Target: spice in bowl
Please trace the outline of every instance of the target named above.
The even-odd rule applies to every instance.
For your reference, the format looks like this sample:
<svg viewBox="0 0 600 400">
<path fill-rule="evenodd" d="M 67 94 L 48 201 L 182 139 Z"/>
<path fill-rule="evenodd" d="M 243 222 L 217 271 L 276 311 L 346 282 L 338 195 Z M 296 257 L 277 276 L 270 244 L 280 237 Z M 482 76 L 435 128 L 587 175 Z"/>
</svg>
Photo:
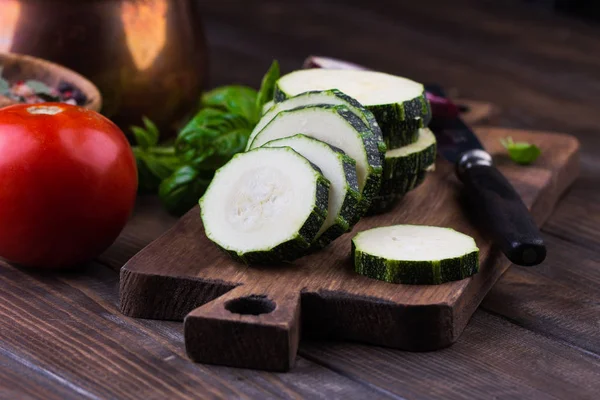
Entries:
<svg viewBox="0 0 600 400">
<path fill-rule="evenodd" d="M 68 104 L 82 106 L 86 104 L 87 98 L 83 92 L 70 83 L 63 81 L 59 83 L 58 87 L 53 88 L 42 82 L 37 80 L 27 80 L 14 82 L 10 82 L 6 79 L 2 77 L 2 69 L 0 66 L 0 107 L 18 103 L 22 103 L 33 104 L 47 102 L 60 102 Z"/>
</svg>

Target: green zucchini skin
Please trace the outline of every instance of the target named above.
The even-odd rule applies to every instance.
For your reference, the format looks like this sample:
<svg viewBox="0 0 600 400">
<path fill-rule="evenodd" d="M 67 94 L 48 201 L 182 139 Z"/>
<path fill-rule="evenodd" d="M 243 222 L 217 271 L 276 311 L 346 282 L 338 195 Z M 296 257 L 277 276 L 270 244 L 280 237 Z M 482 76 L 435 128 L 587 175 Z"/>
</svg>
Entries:
<svg viewBox="0 0 600 400">
<path fill-rule="evenodd" d="M 355 271 L 361 275 L 391 283 L 402 284 L 429 285 L 434 285 L 463 279 L 473 275 L 478 272 L 479 266 L 478 258 L 480 253 L 477 250 L 463 256 L 439 261 L 400 261 L 390 260 L 365 253 L 357 249 L 353 241 L 352 243 L 351 257 L 354 261 Z"/>
<path fill-rule="evenodd" d="M 432 117 L 430 104 L 424 91 L 420 96 L 401 103 L 378 105 L 362 105 L 357 101 L 351 97 L 344 94 L 338 90 L 351 103 L 367 109 L 374 118 L 382 134 L 383 141 L 388 149 L 392 149 L 404 146 L 413 143 L 418 139 L 419 129 L 428 126 Z M 275 103 L 283 101 L 290 97 L 277 84 L 275 88 L 274 101 Z"/>
<path fill-rule="evenodd" d="M 377 105 L 365 105 L 365 107 L 371 111 L 379 124 L 384 136 L 389 143 L 396 143 L 388 147 L 395 148 L 413 143 L 418 137 L 418 131 L 412 141 L 410 136 L 415 134 L 415 130 L 427 126 L 431 119 L 431 107 L 424 90 L 423 93 L 415 98 L 400 103 Z"/>
<path fill-rule="evenodd" d="M 378 196 L 385 196 L 395 194 L 405 194 L 416 187 L 419 180 L 424 178 L 424 176 L 420 178 L 420 175 L 424 175 L 424 171 L 431 167 L 435 162 L 436 156 L 436 145 L 435 143 L 419 152 L 417 152 L 399 157 L 386 157 L 382 177 L 382 182 Z"/>
<path fill-rule="evenodd" d="M 381 135 L 374 132 L 355 114 L 346 107 L 336 107 L 338 114 L 345 118 L 359 133 L 365 146 L 370 172 L 362 191 L 362 196 L 358 206 L 358 213 L 359 217 L 365 214 L 369 208 L 373 199 L 379 192 L 382 183 L 383 165 L 385 158 L 385 151 L 386 147 L 382 140 Z"/>
<path fill-rule="evenodd" d="M 311 245 L 324 222 L 327 216 L 329 190 L 330 182 L 321 176 L 317 179 L 316 198 L 315 205 L 309 217 L 299 231 L 297 235 L 288 241 L 280 244 L 272 249 L 263 251 L 249 252 L 242 254 L 225 249 L 217 245 L 232 258 L 237 261 L 248 265 L 259 264 L 267 265 L 283 262 L 291 262 L 309 253 Z M 313 164 L 313 168 L 320 172 L 318 168 Z"/>
<path fill-rule="evenodd" d="M 401 179 L 395 180 L 390 180 L 385 182 L 386 186 L 381 187 L 383 194 L 380 194 L 374 198 L 366 215 L 377 215 L 388 211 L 407 193 L 421 185 L 424 181 L 427 175 L 427 170 L 420 170 Z"/>
<path fill-rule="evenodd" d="M 345 233 L 351 230 L 364 214 L 360 205 L 362 197 L 358 188 L 358 183 L 356 173 L 355 160 L 344 154 L 341 150 L 337 149 L 340 153 L 339 154 L 343 161 L 343 166 L 346 177 L 347 184 L 344 190 L 346 194 L 344 198 L 340 212 L 333 225 L 326 229 L 314 242 L 312 247 L 315 249 L 322 249 L 339 237 Z"/>
<path fill-rule="evenodd" d="M 407 193 L 422 184 L 426 176 L 426 172 L 435 165 L 437 150 L 437 144 L 434 136 L 430 131 L 419 130 L 430 138 L 431 142 L 420 150 L 415 150 L 407 154 L 394 154 L 394 149 L 386 152 L 382 177 L 382 181 L 379 192 L 373 199 L 370 207 L 366 214 L 369 215 L 379 214 L 388 210 L 400 199 Z"/>
<path fill-rule="evenodd" d="M 354 159 L 344 154 L 343 157 L 343 166 L 347 180 L 347 186 L 346 191 L 347 195 L 344 200 L 342 207 L 342 216 L 349 225 L 347 231 L 351 229 L 360 219 L 362 215 L 359 211 L 359 206 L 362 200 L 362 196 L 358 188 L 358 183 L 356 173 L 356 163 Z"/>
</svg>

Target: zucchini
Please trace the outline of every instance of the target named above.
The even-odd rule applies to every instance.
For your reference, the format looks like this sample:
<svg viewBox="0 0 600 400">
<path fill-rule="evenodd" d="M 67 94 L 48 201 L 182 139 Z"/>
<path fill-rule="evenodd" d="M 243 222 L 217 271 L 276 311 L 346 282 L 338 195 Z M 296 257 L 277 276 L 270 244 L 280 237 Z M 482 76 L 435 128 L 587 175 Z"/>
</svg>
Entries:
<svg viewBox="0 0 600 400">
<path fill-rule="evenodd" d="M 418 137 L 418 129 L 427 126 L 431 120 L 431 107 L 426 97 L 424 85 L 408 79 L 379 72 L 363 70 L 345 70 L 307 69 L 293 72 L 282 77 L 276 82 L 274 98 L 275 103 L 280 102 L 289 98 L 308 91 L 336 89 L 355 99 L 372 113 L 380 126 L 386 145 L 391 149 L 413 143 Z"/>
<path fill-rule="evenodd" d="M 263 115 L 267 113 L 274 105 L 274 101 L 271 100 L 264 104 L 261 110 L 261 114 Z"/>
<path fill-rule="evenodd" d="M 324 176 L 331 184 L 329 194 L 328 215 L 315 240 L 315 247 L 320 248 L 324 247 L 352 228 L 359 218 L 358 206 L 360 201 L 355 161 L 340 150 L 321 141 L 299 134 L 294 136 L 278 139 L 266 143 L 261 147 L 282 147 L 286 146 L 291 148 L 320 168 Z"/>
<path fill-rule="evenodd" d="M 407 193 L 420 185 L 424 180 L 427 172 L 435 169 L 436 147 L 436 140 L 434 135 L 428 128 L 421 128 L 418 141 L 410 145 L 387 151 L 386 153 L 382 178 L 382 182 L 379 194 L 373 199 L 370 207 L 366 214 L 371 215 L 378 214 L 387 211 L 400 199 Z"/>
<path fill-rule="evenodd" d="M 422 170 L 415 173 L 402 179 L 395 185 L 395 189 L 397 192 L 386 194 L 380 194 L 374 198 L 369 209 L 365 215 L 373 215 L 382 213 L 390 210 L 405 194 L 421 185 L 426 178 L 427 170 Z"/>
<path fill-rule="evenodd" d="M 322 91 L 311 91 L 303 93 L 276 104 L 271 103 L 268 110 L 263 110 L 263 116 L 253 130 L 248 140 L 248 149 L 254 137 L 280 112 L 293 109 L 299 107 L 311 105 L 325 104 L 336 105 L 345 105 L 361 119 L 372 130 L 374 135 L 381 137 L 380 141 L 383 141 L 381 130 L 375 118 L 372 113 L 362 106 L 359 102 L 336 89 Z"/>
<path fill-rule="evenodd" d="M 283 148 L 263 148 L 235 155 L 229 162 L 218 170 L 200 201 L 201 215 L 207 237 L 234 258 L 247 264 L 291 261 L 305 254 L 318 233 L 327 217 L 329 182 L 324 178 L 319 169 L 289 147 Z"/>
<path fill-rule="evenodd" d="M 384 155 L 384 146 L 379 135 L 374 134 L 364 123 L 361 119 L 346 106 L 324 105 L 323 104 L 300 107 L 278 113 L 254 138 L 249 148 L 257 148 L 270 141 L 300 133 L 325 142 L 340 149 L 356 161 L 358 185 L 361 196 L 359 208 L 359 215 L 363 215 L 368 208 L 373 197 L 379 193 Z"/>
<path fill-rule="evenodd" d="M 396 226 L 380 227 L 358 233 L 352 240 L 352 256 L 356 273 L 372 278 L 392 283 L 413 284 L 438 284 L 463 279 L 477 273 L 479 266 L 479 251 L 473 238 L 449 228 L 412 225 L 394 225 Z"/>
<path fill-rule="evenodd" d="M 399 148 L 386 151 L 381 185 L 379 196 L 398 195 L 403 195 L 417 186 L 415 180 L 421 171 L 432 168 L 435 164 L 436 152 L 436 139 L 432 131 L 427 128 L 423 128 L 419 130 L 419 138 L 416 143 Z"/>
</svg>

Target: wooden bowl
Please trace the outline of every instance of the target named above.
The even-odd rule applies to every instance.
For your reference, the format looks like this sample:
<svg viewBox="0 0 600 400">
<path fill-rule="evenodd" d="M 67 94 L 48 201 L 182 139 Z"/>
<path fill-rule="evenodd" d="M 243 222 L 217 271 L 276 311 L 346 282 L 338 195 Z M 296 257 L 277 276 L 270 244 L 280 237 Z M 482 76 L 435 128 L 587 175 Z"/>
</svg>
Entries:
<svg viewBox="0 0 600 400">
<path fill-rule="evenodd" d="M 60 82 L 66 82 L 78 89 L 86 96 L 87 100 L 83 107 L 99 112 L 102 107 L 102 97 L 97 87 L 91 82 L 80 74 L 61 65 L 50 62 L 39 58 L 13 53 L 8 53 L 0 52 L 0 68 L 2 68 L 2 77 L 11 82 L 31 79 L 40 81 L 53 88 L 57 88 Z M 4 103 L 0 99 L 0 107 L 16 103 L 12 101 L 10 104 Z"/>
</svg>

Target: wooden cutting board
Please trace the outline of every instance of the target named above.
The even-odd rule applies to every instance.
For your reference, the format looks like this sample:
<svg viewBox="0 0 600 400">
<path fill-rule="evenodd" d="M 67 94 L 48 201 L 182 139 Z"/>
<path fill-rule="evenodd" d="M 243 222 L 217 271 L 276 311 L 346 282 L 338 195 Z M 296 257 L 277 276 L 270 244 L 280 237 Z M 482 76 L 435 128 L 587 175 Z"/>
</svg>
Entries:
<svg viewBox="0 0 600 400">
<path fill-rule="evenodd" d="M 475 309 L 488 291 L 511 263 L 491 245 L 484 226 L 472 220 L 461 196 L 461 183 L 455 178 L 451 164 L 439 159 L 437 170 L 430 175 L 422 186 L 410 193 L 390 213 L 362 219 L 352 233 L 343 236 L 327 249 L 286 265 L 249 267 L 233 262 L 205 237 L 197 206 L 184 216 L 174 227 L 135 256 L 121 269 L 120 306 L 123 313 L 132 317 L 175 320 L 185 320 L 185 341 L 188 354 L 194 361 L 241 367 L 285 371 L 293 366 L 300 336 L 352 340 L 413 351 L 436 350 L 450 345 L 457 340 Z M 424 224 L 450 227 L 473 236 L 480 248 L 480 272 L 469 279 L 435 286 L 416 286 L 392 284 L 370 279 L 353 272 L 350 255 L 350 239 L 359 230 L 400 223 Z M 540 225 L 547 218 L 560 196 L 578 175 L 578 141 L 567 135 L 509 130 L 497 128 L 483 128 L 476 131 L 484 145 L 492 153 L 499 168 L 514 185 Z M 541 147 L 542 155 L 532 167 L 515 166 L 504 154 L 498 140 L 506 136 L 535 143 Z"/>
</svg>

